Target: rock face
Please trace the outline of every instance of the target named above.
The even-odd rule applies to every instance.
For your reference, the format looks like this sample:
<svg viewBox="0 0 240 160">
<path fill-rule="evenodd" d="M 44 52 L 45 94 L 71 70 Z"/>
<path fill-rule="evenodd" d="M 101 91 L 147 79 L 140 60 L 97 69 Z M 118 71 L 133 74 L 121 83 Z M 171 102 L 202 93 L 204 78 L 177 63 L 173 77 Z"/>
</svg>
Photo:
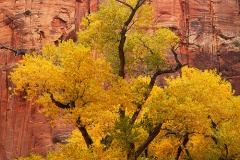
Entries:
<svg viewBox="0 0 240 160">
<path fill-rule="evenodd" d="M 201 69 L 205 69 L 216 68 L 226 78 L 233 84 L 236 94 L 240 94 L 240 0 L 153 0 L 152 3 L 156 9 L 155 15 L 156 21 L 164 27 L 169 27 L 182 38 L 182 42 L 178 51 L 183 62 L 192 67 L 197 67 Z M 57 44 L 59 40 L 67 39 L 71 38 L 76 39 L 76 32 L 79 28 L 79 23 L 82 17 L 88 13 L 97 11 L 99 0 L 16 0 L 0 0 L 0 44 L 30 52 L 34 51 L 40 52 L 42 46 L 47 42 L 51 42 Z M 50 119 L 39 113 L 40 106 L 33 106 L 24 100 L 24 95 L 9 97 L 11 93 L 8 88 L 13 86 L 8 79 L 7 76 L 21 56 L 14 57 L 13 53 L 8 50 L 0 50 L 0 149 L 0 160 L 6 160 L 21 156 L 28 156 L 30 152 L 33 152 L 45 155 L 49 149 L 56 149 L 55 142 L 64 142 L 73 127 L 70 127 L 59 122 L 52 128 L 49 122 Z"/>
<path fill-rule="evenodd" d="M 58 43 L 58 40 L 71 38 L 76 39 L 75 34 L 81 19 L 88 11 L 89 5 L 75 0 L 33 0 L 1 0 L 0 3 L 0 42 L 2 45 L 9 46 L 29 52 L 35 51 L 39 52 L 41 48 L 47 41 L 49 42 Z M 21 56 L 14 57 L 13 52 L 6 50 L 0 50 L 0 134 L 0 160 L 6 160 L 21 156 L 28 156 L 30 152 L 33 152 L 45 155 L 49 149 L 55 149 L 56 147 L 55 143 L 60 142 L 64 142 L 71 132 L 72 126 L 67 126 L 62 123 L 57 123 L 55 127 L 52 127 L 49 122 L 50 119 L 39 113 L 40 106 L 33 106 L 24 100 L 24 95 L 16 96 L 10 98 L 11 93 L 8 89 L 8 87 L 14 87 L 7 78 L 7 76 Z"/>
</svg>

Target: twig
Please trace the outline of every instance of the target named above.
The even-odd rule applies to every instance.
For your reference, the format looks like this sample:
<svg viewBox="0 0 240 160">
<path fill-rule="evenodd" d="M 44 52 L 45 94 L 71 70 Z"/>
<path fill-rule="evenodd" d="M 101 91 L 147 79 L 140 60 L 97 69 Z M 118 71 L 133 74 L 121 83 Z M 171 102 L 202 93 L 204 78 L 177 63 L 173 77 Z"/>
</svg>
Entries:
<svg viewBox="0 0 240 160">
<path fill-rule="evenodd" d="M 133 7 L 127 3 L 119 0 L 115 0 L 120 3 L 121 3 L 126 6 L 130 8 L 132 11 L 133 9 Z"/>
<path fill-rule="evenodd" d="M 26 53 L 25 51 L 21 50 L 14 49 L 11 47 L 10 47 L 3 45 L 0 43 L 0 49 L 3 49 L 10 50 L 14 52 L 14 56 L 23 55 L 27 54 Z"/>
</svg>

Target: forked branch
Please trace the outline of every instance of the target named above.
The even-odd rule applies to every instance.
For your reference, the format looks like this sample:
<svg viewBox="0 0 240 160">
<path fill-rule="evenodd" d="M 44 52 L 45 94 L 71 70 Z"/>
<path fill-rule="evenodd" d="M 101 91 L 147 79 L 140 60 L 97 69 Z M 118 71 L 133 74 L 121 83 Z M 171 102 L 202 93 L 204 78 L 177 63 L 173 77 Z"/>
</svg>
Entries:
<svg viewBox="0 0 240 160">
<path fill-rule="evenodd" d="M 157 77 L 163 74 L 170 73 L 174 73 L 179 70 L 184 66 L 188 64 L 182 64 L 178 58 L 178 54 L 176 52 L 175 47 L 174 45 L 171 49 L 173 56 L 174 54 L 175 63 L 176 61 L 176 66 L 173 68 L 168 69 L 164 70 L 159 70 L 156 72 L 155 73 L 151 78 L 150 85 L 149 83 L 149 88 L 152 89 L 155 83 Z"/>
<path fill-rule="evenodd" d="M 78 118 L 76 121 L 77 126 L 83 137 L 88 148 L 93 144 L 93 141 L 90 135 L 89 135 L 85 125 L 82 124 L 81 118 L 79 115 Z M 64 109 L 69 109 L 77 107 L 75 105 L 75 101 L 72 101 L 66 104 L 64 104 L 54 99 L 53 94 L 49 92 L 46 92 L 50 94 L 50 97 L 53 103 L 58 107 Z"/>
<path fill-rule="evenodd" d="M 125 78 L 125 69 L 124 71 L 125 63 L 125 57 L 124 48 L 126 40 L 126 34 L 128 30 L 129 25 L 132 21 L 139 7 L 141 7 L 146 0 L 138 0 L 138 1 L 134 8 L 132 7 L 130 7 L 130 5 L 122 1 L 118 0 L 117 1 L 131 8 L 131 12 L 127 20 L 125 21 L 123 26 L 120 32 L 120 38 L 121 36 L 118 48 L 119 58 L 120 62 L 119 69 L 119 76 L 123 78 Z"/>
<path fill-rule="evenodd" d="M 164 70 L 159 70 L 156 72 L 155 73 L 151 78 L 151 80 L 149 84 L 149 91 L 147 95 L 145 96 L 144 100 L 147 100 L 154 85 L 157 77 L 163 74 L 170 73 L 174 73 L 179 70 L 184 66 L 187 64 L 182 65 L 182 64 L 178 58 L 178 56 L 173 46 L 171 49 L 171 50 L 174 56 L 174 57 L 176 64 L 175 68 L 172 68 Z M 142 105 L 138 105 L 137 108 L 138 110 L 134 112 L 133 117 L 132 115 L 131 122 L 129 123 L 134 124 L 142 108 Z M 150 50 L 151 54 L 152 53 L 154 52 Z M 144 43 L 145 47 L 148 47 L 145 45 Z"/>
</svg>

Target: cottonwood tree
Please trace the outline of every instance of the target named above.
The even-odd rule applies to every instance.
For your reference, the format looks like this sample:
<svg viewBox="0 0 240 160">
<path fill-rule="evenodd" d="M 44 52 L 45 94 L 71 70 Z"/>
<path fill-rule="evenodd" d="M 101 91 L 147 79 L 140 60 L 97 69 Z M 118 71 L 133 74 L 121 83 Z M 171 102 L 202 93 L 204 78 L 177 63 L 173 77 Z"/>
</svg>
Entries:
<svg viewBox="0 0 240 160">
<path fill-rule="evenodd" d="M 43 112 L 55 119 L 62 117 L 72 121 L 79 130 L 74 132 L 67 145 L 61 148 L 61 153 L 51 151 L 48 155 L 48 159 L 62 159 L 69 157 L 76 159 L 110 159 L 114 158 L 123 159 L 136 159 L 144 156 L 149 158 L 156 157 L 172 156 L 177 159 L 181 157 L 194 157 L 195 150 L 187 147 L 191 143 L 198 144 L 193 140 L 204 136 L 208 141 L 221 140 L 221 136 L 216 135 L 215 131 L 225 124 L 230 123 L 230 119 L 234 114 L 233 110 L 238 111 L 238 99 L 233 96 L 231 86 L 213 71 L 202 72 L 198 70 L 185 68 L 181 77 L 168 79 L 168 87 L 162 88 L 155 85 L 156 79 L 159 75 L 176 72 L 183 67 L 178 58 L 175 48 L 179 41 L 178 37 L 169 30 L 154 24 L 153 14 L 154 10 L 149 1 L 141 0 L 116 1 L 112 0 L 100 5 L 98 12 L 89 14 L 82 22 L 83 30 L 78 32 L 78 44 L 71 40 L 61 42 L 57 47 L 48 43 L 43 49 L 41 54 L 27 54 L 10 75 L 11 80 L 16 86 L 13 93 L 26 92 L 28 99 L 39 103 L 45 106 Z M 171 51 L 176 62 L 174 66 L 169 66 L 166 62 L 167 51 Z M 167 148 L 165 154 L 160 152 Z M 98 56 L 94 60 L 93 53 Z M 228 148 L 230 144 L 226 144 Z"/>
</svg>

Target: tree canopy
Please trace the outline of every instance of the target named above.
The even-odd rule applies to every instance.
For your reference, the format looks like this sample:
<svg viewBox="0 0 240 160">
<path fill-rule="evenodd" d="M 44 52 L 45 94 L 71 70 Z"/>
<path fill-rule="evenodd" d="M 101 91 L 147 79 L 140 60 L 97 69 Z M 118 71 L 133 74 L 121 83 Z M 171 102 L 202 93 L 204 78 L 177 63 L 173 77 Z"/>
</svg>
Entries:
<svg viewBox="0 0 240 160">
<path fill-rule="evenodd" d="M 235 96 L 230 83 L 222 79 L 215 69 L 203 71 L 193 68 L 183 67 L 174 48 L 179 44 L 179 38 L 171 31 L 155 23 L 152 16 L 154 10 L 149 1 L 143 0 L 110 0 L 101 4 L 98 12 L 90 14 L 82 21 L 83 29 L 78 32 L 78 42 L 76 43 L 71 40 L 61 42 L 56 46 L 52 44 L 46 44 L 41 54 L 26 54 L 13 71 L 9 77 L 16 86 L 13 90 L 14 94 L 21 92 L 26 92 L 26 99 L 44 106 L 43 112 L 54 120 L 60 118 L 65 118 L 75 124 L 78 130 L 74 130 L 67 144 L 60 146 L 60 151 L 50 151 L 46 159 L 141 159 L 167 158 L 184 159 L 184 158 L 195 159 L 239 158 L 239 120 L 240 98 Z M 167 84 L 164 88 L 155 85 L 156 79 L 159 75 L 176 72 L 181 69 L 182 74 L 176 77 L 165 78 Z M 172 52 L 175 62 L 175 66 L 169 66 L 166 62 L 166 52 Z M 31 155 L 30 159 L 42 159 L 37 155 Z"/>
</svg>

